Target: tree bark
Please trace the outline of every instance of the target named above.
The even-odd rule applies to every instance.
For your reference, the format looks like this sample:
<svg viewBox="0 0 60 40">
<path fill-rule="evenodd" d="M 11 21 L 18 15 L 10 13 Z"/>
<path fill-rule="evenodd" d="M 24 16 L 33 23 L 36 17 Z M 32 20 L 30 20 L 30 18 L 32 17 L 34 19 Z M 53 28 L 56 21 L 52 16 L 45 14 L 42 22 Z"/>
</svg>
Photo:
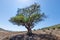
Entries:
<svg viewBox="0 0 60 40">
<path fill-rule="evenodd" d="M 32 34 L 32 32 L 31 28 L 26 29 L 29 31 L 26 33 L 31 34 Z"/>
<path fill-rule="evenodd" d="M 30 27 L 30 26 L 25 25 L 26 29 L 27 27 L 28 32 L 27 33 L 28 35 L 32 35 L 32 31 Z"/>
</svg>

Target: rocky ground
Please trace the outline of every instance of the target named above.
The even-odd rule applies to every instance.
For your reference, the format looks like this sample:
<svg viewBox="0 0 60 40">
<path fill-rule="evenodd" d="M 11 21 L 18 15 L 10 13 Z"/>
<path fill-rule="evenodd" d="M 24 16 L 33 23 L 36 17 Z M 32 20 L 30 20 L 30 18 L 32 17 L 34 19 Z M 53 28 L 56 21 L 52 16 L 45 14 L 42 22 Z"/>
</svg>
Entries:
<svg viewBox="0 0 60 40">
<path fill-rule="evenodd" d="M 54 35 L 44 34 L 38 34 L 40 35 L 36 34 L 34 34 L 30 36 L 26 35 L 18 35 L 14 36 L 9 39 L 6 40 L 56 40 L 56 37 Z M 5 39 L 4 38 L 4 40 L 5 40 Z"/>
<path fill-rule="evenodd" d="M 53 30 L 36 30 L 38 31 L 33 31 L 34 34 L 30 36 L 27 35 L 26 32 L 7 32 L 1 31 L 0 34 L 0 40 L 60 40 L 60 31 L 55 30 L 51 31 Z"/>
</svg>

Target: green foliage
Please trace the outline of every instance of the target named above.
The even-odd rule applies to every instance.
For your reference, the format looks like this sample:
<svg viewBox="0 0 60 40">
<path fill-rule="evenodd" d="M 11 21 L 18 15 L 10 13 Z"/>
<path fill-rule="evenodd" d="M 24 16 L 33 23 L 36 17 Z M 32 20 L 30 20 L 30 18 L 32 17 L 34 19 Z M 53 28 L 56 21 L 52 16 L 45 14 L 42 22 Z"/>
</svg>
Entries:
<svg viewBox="0 0 60 40">
<path fill-rule="evenodd" d="M 34 4 L 29 7 L 24 8 L 20 9 L 17 10 L 17 12 L 16 16 L 11 18 L 9 21 L 13 23 L 13 24 L 26 26 L 26 28 L 29 27 L 29 28 L 33 28 L 34 27 L 34 23 L 36 23 L 40 21 L 42 21 L 45 16 L 43 12 L 42 14 L 40 11 L 40 5 L 39 5 L 35 3 L 36 4 Z"/>
</svg>

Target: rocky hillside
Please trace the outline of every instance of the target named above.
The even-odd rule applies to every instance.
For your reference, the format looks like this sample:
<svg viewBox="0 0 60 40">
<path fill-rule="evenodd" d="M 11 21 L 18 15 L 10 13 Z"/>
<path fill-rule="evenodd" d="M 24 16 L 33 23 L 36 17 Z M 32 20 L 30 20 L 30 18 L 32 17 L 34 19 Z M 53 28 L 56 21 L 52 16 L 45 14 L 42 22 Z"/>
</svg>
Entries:
<svg viewBox="0 0 60 40">
<path fill-rule="evenodd" d="M 58 25 L 55 25 L 43 28 L 41 29 L 60 29 L 60 24 L 56 24 Z"/>
<path fill-rule="evenodd" d="M 2 28 L 0 28 L 0 32 L 12 32 L 14 31 L 9 31 Z"/>
<path fill-rule="evenodd" d="M 0 27 L 0 31 L 7 31 L 5 30 L 1 28 Z"/>
<path fill-rule="evenodd" d="M 33 35 L 31 36 L 26 35 L 27 31 L 21 32 L 13 32 L 5 30 L 0 28 L 0 40 L 60 40 L 60 30 L 59 29 L 55 30 L 46 30 L 49 28 L 49 29 L 52 28 L 59 28 L 60 26 L 59 27 L 60 24 L 59 24 L 57 25 L 56 25 L 49 27 L 44 28 L 41 30 L 36 30 L 32 31 L 33 33 Z"/>
</svg>

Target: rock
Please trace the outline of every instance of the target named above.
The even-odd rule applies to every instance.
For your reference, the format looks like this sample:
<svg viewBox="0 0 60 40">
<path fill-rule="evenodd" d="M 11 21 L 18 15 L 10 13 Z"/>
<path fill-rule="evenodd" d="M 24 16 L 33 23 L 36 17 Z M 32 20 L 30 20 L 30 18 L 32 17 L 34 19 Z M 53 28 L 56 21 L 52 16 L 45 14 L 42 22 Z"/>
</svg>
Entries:
<svg viewBox="0 0 60 40">
<path fill-rule="evenodd" d="M 30 36 L 26 35 L 17 35 L 10 38 L 8 39 L 11 40 L 56 40 L 56 37 L 54 35 L 44 34 L 38 34 L 40 35 L 35 34 Z"/>
</svg>

